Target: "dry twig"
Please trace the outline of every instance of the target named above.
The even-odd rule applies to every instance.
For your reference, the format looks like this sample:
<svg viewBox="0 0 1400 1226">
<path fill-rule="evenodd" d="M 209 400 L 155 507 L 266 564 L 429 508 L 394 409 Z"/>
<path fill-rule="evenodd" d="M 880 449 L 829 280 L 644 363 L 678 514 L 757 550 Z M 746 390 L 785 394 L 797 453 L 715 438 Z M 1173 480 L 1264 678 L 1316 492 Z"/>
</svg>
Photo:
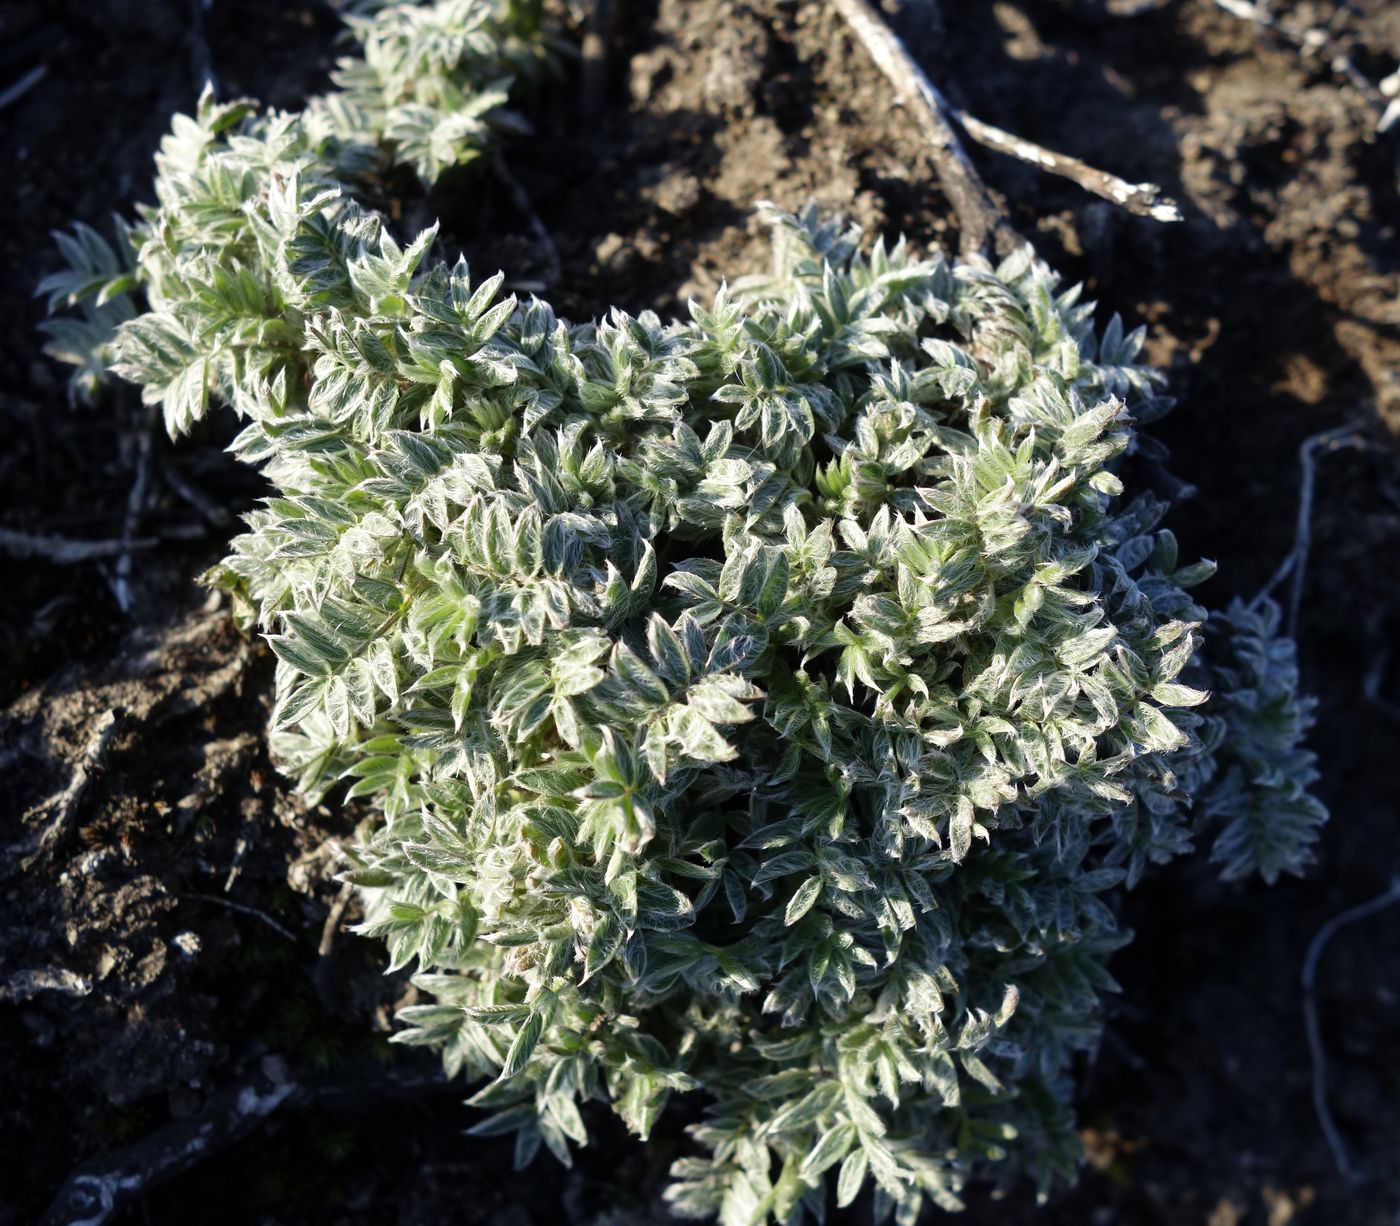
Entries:
<svg viewBox="0 0 1400 1226">
<path fill-rule="evenodd" d="M 534 208 L 533 203 L 523 184 L 514 176 L 504 158 L 498 153 L 494 160 L 494 173 L 510 194 L 513 203 L 519 213 L 525 218 L 545 264 L 543 278 L 543 288 L 548 288 L 559 281 L 563 269 L 558 249 L 550 232 Z"/>
<path fill-rule="evenodd" d="M 1312 1090 L 1314 1109 L 1340 1175 L 1350 1181 L 1357 1177 L 1344 1142 L 1335 1124 L 1327 1102 L 1327 1064 L 1316 1000 L 1316 975 L 1321 956 L 1330 940 L 1343 928 L 1364 920 L 1400 902 L 1400 877 L 1396 877 L 1382 895 L 1340 913 L 1325 923 L 1312 940 L 1305 956 L 1301 977 L 1305 1026 L 1312 1062 Z"/>
<path fill-rule="evenodd" d="M 298 942 L 298 937 L 270 915 L 259 909 L 220 896 L 197 893 L 186 893 L 181 896 L 190 899 L 212 903 L 255 918 L 259 920 L 281 936 L 294 944 Z"/>
<path fill-rule="evenodd" d="M 1400 68 L 1397 69 L 1381 81 L 1378 86 L 1379 92 L 1386 101 L 1385 109 L 1378 124 L 1378 131 L 1385 134 L 1400 121 Z"/>
<path fill-rule="evenodd" d="M 119 557 L 124 553 L 137 552 L 155 547 L 163 540 L 188 540 L 203 536 L 206 532 L 199 524 L 175 524 L 161 529 L 158 537 L 135 537 L 129 540 L 123 539 L 82 540 L 46 533 L 36 533 L 0 527 L 0 553 L 19 558 L 38 558 L 57 565 L 75 565 Z"/>
<path fill-rule="evenodd" d="M 1363 679 L 1362 692 L 1366 701 L 1377 709 L 1390 720 L 1400 723 L 1400 704 L 1385 697 L 1381 691 L 1386 669 L 1390 659 L 1389 649 L 1383 649 L 1374 656 Z"/>
<path fill-rule="evenodd" d="M 1062 154 L 1010 133 L 951 106 L 910 55 L 899 38 L 867 0 L 834 0 L 837 10 L 895 88 L 902 102 L 917 115 L 930 141 L 939 178 L 960 220 L 964 251 L 983 249 L 991 237 L 1000 249 L 1020 242 L 1002 211 L 996 207 L 952 126 L 954 119 L 971 138 L 992 149 L 1069 180 L 1088 191 L 1135 214 L 1163 222 L 1182 221 L 1181 209 L 1154 184 L 1129 182 L 1068 155 Z"/>
<path fill-rule="evenodd" d="M 1167 5 L 1171 0 L 1106 0 L 1106 9 L 1110 16 L 1120 18 L 1128 18 L 1141 16 L 1147 13 L 1159 10 Z"/>
<path fill-rule="evenodd" d="M 220 89 L 212 64 L 212 57 L 206 34 L 205 14 L 212 6 L 212 0 L 190 0 L 189 7 L 190 14 L 189 31 L 191 66 L 197 91 L 207 87 L 216 93 Z"/>
<path fill-rule="evenodd" d="M 37 557 L 59 565 L 70 565 L 119 556 L 124 552 L 152 548 L 158 541 L 148 538 L 93 540 L 79 540 L 47 534 L 37 534 L 0 527 L 0 551 L 18 558 Z"/>
<path fill-rule="evenodd" d="M 609 52 L 617 6 L 620 0 L 591 0 L 590 11 L 581 43 L 580 53 L 582 62 L 582 112 L 585 118 L 593 118 L 601 110 L 606 92 Z"/>
<path fill-rule="evenodd" d="M 69 828 L 94 772 L 104 757 L 118 723 L 120 711 L 114 709 L 104 712 L 93 724 L 82 757 L 75 763 L 67 787 L 40 806 L 40 811 L 46 810 L 54 814 L 37 838 L 27 845 L 37 850 L 21 866 L 28 870 L 34 860 L 49 853 Z"/>
<path fill-rule="evenodd" d="M 69 996 L 80 997 L 88 995 L 92 990 L 92 980 L 61 967 L 45 967 L 13 972 L 0 986 L 0 1003 L 21 1003 L 44 991 L 55 991 Z"/>
<path fill-rule="evenodd" d="M 1132 213 L 1161 222 L 1180 222 L 1183 218 L 1179 206 L 1156 185 L 1148 182 L 1133 183 L 1091 166 L 1079 159 L 1047 149 L 1025 138 L 1008 133 L 965 112 L 956 112 L 958 121 L 970 137 L 987 147 L 1071 181 L 1085 190 L 1117 205 Z"/>
<path fill-rule="evenodd" d="M 353 895 L 352 883 L 344 882 L 326 917 L 318 948 L 318 957 L 323 958 L 329 956 L 345 914 Z"/>
<path fill-rule="evenodd" d="M 1300 27 L 1273 14 L 1265 5 L 1254 0 L 1214 0 L 1218 7 L 1238 18 L 1249 22 L 1300 49 L 1305 55 L 1322 57 L 1333 74 L 1354 88 L 1378 114 L 1377 129 L 1383 132 L 1394 123 L 1386 92 L 1363 74 L 1350 56 L 1339 45 L 1330 31 L 1320 26 Z"/>
<path fill-rule="evenodd" d="M 121 539 L 123 547 L 117 556 L 114 574 L 110 581 L 114 596 L 122 613 L 130 612 L 132 604 L 130 577 L 132 568 L 132 544 L 144 510 L 149 474 L 155 418 L 153 414 L 148 416 L 137 436 L 137 454 L 136 473 L 129 491 Z"/>
<path fill-rule="evenodd" d="M 11 85 L 0 92 L 0 109 L 4 109 L 16 102 L 44 79 L 48 71 L 48 65 L 42 63 L 27 72 Z"/>
<path fill-rule="evenodd" d="M 834 0 L 835 8 L 895 89 L 901 103 L 915 115 L 930 143 L 932 157 L 941 184 L 957 216 L 961 231 L 961 244 L 964 251 L 983 251 L 991 241 L 1001 250 L 1017 246 L 1021 241 L 1001 209 L 995 205 L 950 121 L 953 110 L 906 49 L 903 43 L 867 0 Z"/>
<path fill-rule="evenodd" d="M 1256 606 L 1267 597 L 1286 579 L 1291 578 L 1288 606 L 1287 634 L 1296 639 L 1307 564 L 1311 547 L 1317 452 L 1331 453 L 1346 448 L 1364 448 L 1369 445 L 1361 432 L 1363 427 L 1360 423 L 1352 423 L 1313 435 L 1304 440 L 1299 449 L 1300 473 L 1300 494 L 1294 545 L 1278 568 L 1251 603 Z"/>
<path fill-rule="evenodd" d="M 245 1084 L 215 1092 L 198 1116 L 170 1122 L 130 1146 L 101 1155 L 74 1171 L 66 1180 L 41 1221 L 41 1226 L 101 1226 L 153 1187 L 181 1174 L 257 1131 L 275 1114 L 314 1107 L 321 1110 L 354 1110 L 392 1098 L 409 1099 L 440 1092 L 451 1085 L 441 1073 L 387 1075 L 378 1069 L 350 1068 L 333 1080 L 311 1083 L 288 1079 L 284 1071 L 277 1079 L 264 1073 Z"/>
<path fill-rule="evenodd" d="M 227 509 L 208 497 L 173 464 L 163 463 L 158 466 L 161 478 L 174 493 L 198 512 L 211 526 L 221 528 L 228 526 L 233 518 Z"/>
</svg>

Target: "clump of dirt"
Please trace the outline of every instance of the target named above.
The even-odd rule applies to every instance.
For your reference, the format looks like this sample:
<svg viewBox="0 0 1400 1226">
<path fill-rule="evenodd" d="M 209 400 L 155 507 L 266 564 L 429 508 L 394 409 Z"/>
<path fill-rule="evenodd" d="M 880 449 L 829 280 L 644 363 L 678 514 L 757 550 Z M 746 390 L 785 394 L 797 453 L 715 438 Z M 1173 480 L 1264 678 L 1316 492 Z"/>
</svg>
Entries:
<svg viewBox="0 0 1400 1226">
<path fill-rule="evenodd" d="M 255 731 L 265 718 L 267 667 L 216 606 L 131 632 L 108 664 L 70 666 L 20 697 L 0 719 L 0 748 L 14 820 L 0 849 L 0 899 L 7 918 L 0 935 L 0 1059 L 12 1074 L 0 1131 L 12 1152 L 28 1152 L 33 1191 L 56 1187 L 77 1157 L 128 1138 L 165 1114 L 192 1115 L 211 1088 L 257 1051 L 226 1028 L 230 1007 L 264 1033 L 264 1051 L 278 1030 L 268 1012 L 281 1009 L 279 980 L 303 975 L 305 933 L 323 919 L 327 830 L 286 792 Z M 279 1048 L 303 1037 L 283 1031 Z M 374 1032 L 362 1016 L 361 1043 Z"/>
<path fill-rule="evenodd" d="M 1400 546 L 1400 469 L 1390 432 L 1400 423 L 1400 251 L 1395 139 L 1376 136 L 1374 110 L 1328 67 L 1208 1 L 997 0 L 993 4 L 904 0 L 890 18 L 954 102 L 986 120 L 1123 175 L 1157 182 L 1183 203 L 1187 221 L 1173 228 L 1134 218 L 1018 162 L 973 150 L 1022 233 L 1109 308 L 1151 327 L 1150 355 L 1168 371 L 1181 406 L 1158 431 L 1196 496 L 1173 513 L 1184 546 L 1222 561 L 1210 600 L 1257 592 L 1294 542 L 1302 440 L 1353 421 L 1363 447 L 1322 455 L 1299 635 L 1306 678 L 1321 700 L 1316 737 L 1334 823 L 1306 882 L 1222 887 L 1200 863 L 1173 865 L 1124 902 L 1138 939 L 1114 967 L 1125 988 L 1097 1057 L 1083 1071 L 1086 1177 L 1042 1212 L 1046 1223 L 1371 1223 L 1397 1213 L 1400 989 L 1384 971 L 1400 959 L 1400 911 L 1338 936 L 1318 977 L 1333 1112 L 1366 1179 L 1356 1188 L 1337 1177 L 1314 1117 L 1297 977 L 1308 941 L 1329 915 L 1382 889 L 1397 860 L 1394 787 L 1377 764 L 1400 752 L 1400 673 L 1386 653 L 1400 631 L 1400 600 L 1384 560 Z M 176 448 L 155 441 L 137 526 L 160 543 L 133 556 L 131 613 L 116 607 L 112 570 L 24 561 L 0 610 L 0 762 L 13 819 L 0 840 L 0 1065 L 9 1070 L 0 1148 L 30 1156 L 22 1182 L 0 1190 L 0 1222 L 36 1220 L 70 1171 L 201 1121 L 241 1087 L 296 1086 L 283 1107 L 194 1169 L 151 1190 L 123 1220 L 227 1222 L 659 1222 L 657 1192 L 683 1139 L 674 1118 L 646 1148 L 626 1141 L 604 1112 L 574 1171 L 507 1177 L 509 1145 L 459 1136 L 473 1118 L 421 1063 L 383 1042 L 404 977 L 381 978 L 376 948 L 341 932 L 327 841 L 350 837 L 353 814 L 304 811 L 268 763 L 263 748 L 271 664 L 193 585 L 232 531 L 207 505 L 237 514 L 262 492 L 258 480 L 221 454 L 227 419 Z M 915 126 L 829 6 L 786 0 L 642 0 L 624 7 L 612 39 L 608 94 L 598 114 L 583 116 L 576 72 L 542 92 L 532 111 L 537 133 L 506 148 L 505 161 L 554 245 L 559 276 L 545 291 L 563 313 L 586 318 L 614 305 L 674 312 L 767 259 L 752 203 L 823 204 L 874 230 L 946 247 L 957 237 Z M 12 277 L 1 287 L 0 408 L 10 446 L 0 451 L 0 526 L 88 540 L 120 537 L 148 419 L 119 391 L 93 412 L 67 408 L 59 374 L 36 356 L 29 287 L 46 230 L 74 216 L 92 222 L 147 190 L 150 155 L 173 110 L 192 105 L 205 52 L 223 90 L 288 105 L 324 85 L 336 21 L 322 3 L 215 0 L 196 39 L 185 0 L 20 3 L 0 9 L 0 84 L 43 62 L 49 74 L 5 112 L 0 248 Z M 454 175 L 409 217 L 440 215 L 476 269 L 538 282 L 553 262 L 504 177 Z M 1400 11 L 1384 0 L 1274 5 L 1299 24 L 1325 21 L 1362 71 L 1379 81 L 1400 56 Z M 1007 1202 L 974 1201 L 967 1222 L 1027 1221 L 1026 1192 Z"/>
</svg>

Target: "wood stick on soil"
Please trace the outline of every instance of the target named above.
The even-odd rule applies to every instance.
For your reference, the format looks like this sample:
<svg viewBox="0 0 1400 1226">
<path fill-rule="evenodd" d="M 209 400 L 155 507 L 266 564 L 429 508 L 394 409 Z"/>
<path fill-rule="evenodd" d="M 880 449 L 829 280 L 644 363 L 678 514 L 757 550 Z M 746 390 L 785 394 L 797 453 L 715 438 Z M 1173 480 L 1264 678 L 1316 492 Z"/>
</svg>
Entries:
<svg viewBox="0 0 1400 1226">
<path fill-rule="evenodd" d="M 961 232 L 961 246 L 964 252 L 984 251 L 990 243 L 1005 251 L 1022 243 L 1003 211 L 995 205 L 948 117 L 954 113 L 941 94 L 912 57 L 903 43 L 867 0 L 833 0 L 837 11 L 893 86 L 902 104 L 916 116 L 928 139 L 938 178 L 957 216 Z"/>
<path fill-rule="evenodd" d="M 1383 895 L 1343 911 L 1325 923 L 1312 940 L 1305 956 L 1301 977 L 1305 1026 L 1312 1063 L 1312 1089 L 1314 1109 L 1339 1173 L 1348 1181 L 1355 1180 L 1355 1173 L 1344 1142 L 1333 1119 L 1327 1100 L 1327 1063 L 1316 999 L 1316 975 L 1321 956 L 1330 940 L 1343 928 L 1368 918 L 1400 902 L 1400 877 L 1396 877 Z"/>
<path fill-rule="evenodd" d="M 318 947 L 318 957 L 323 958 L 329 957 L 335 940 L 353 895 L 353 886 L 348 882 L 344 882 L 330 909 L 324 923 Z"/>
<path fill-rule="evenodd" d="M 141 518 L 144 513 L 149 476 L 155 418 L 153 413 L 148 415 L 137 437 L 137 459 L 135 476 L 129 491 L 122 533 L 123 548 L 116 560 L 115 573 L 111 581 L 112 591 L 122 612 L 129 613 L 133 602 L 130 579 L 132 568 L 130 542 L 134 540 Z"/>
<path fill-rule="evenodd" d="M 288 941 L 294 944 L 298 943 L 298 937 L 269 914 L 257 908 L 219 896 L 199 893 L 184 893 L 183 898 L 211 903 L 257 919 Z"/>
<path fill-rule="evenodd" d="M 550 288 L 558 283 L 562 275 L 562 264 L 558 249 L 548 228 L 538 214 L 525 187 L 510 169 L 503 156 L 498 153 L 494 159 L 493 168 L 498 179 L 507 190 L 517 211 L 525 218 L 545 266 L 542 277 L 544 288 Z"/>
<path fill-rule="evenodd" d="M 931 142 L 939 178 L 963 226 L 963 250 L 983 248 L 991 235 L 1001 248 L 1012 231 L 1003 213 L 996 208 L 952 126 L 954 119 L 970 137 L 985 146 L 1073 182 L 1085 190 L 1135 214 L 1166 223 L 1183 220 L 1179 207 L 1153 183 L 1133 183 L 1003 130 L 951 106 L 910 55 L 902 43 L 867 0 L 834 0 L 837 9 L 898 91 L 903 102 L 921 116 Z"/>
<path fill-rule="evenodd" d="M 1354 88 L 1378 114 L 1377 129 L 1383 132 L 1395 122 L 1385 92 L 1362 73 L 1353 60 L 1337 43 L 1331 32 L 1321 26 L 1299 27 L 1277 16 L 1255 0 L 1214 0 L 1218 7 L 1235 17 L 1248 22 L 1301 50 L 1305 56 L 1320 55 L 1334 75 Z"/>
<path fill-rule="evenodd" d="M 198 486 L 188 480 L 174 464 L 160 464 L 159 474 L 165 483 L 174 493 L 198 512 L 211 526 L 221 528 L 228 526 L 234 520 L 229 511 L 201 491 Z"/>
<path fill-rule="evenodd" d="M 377 1069 L 349 1068 L 332 1081 L 307 1082 L 289 1079 L 284 1071 L 277 1080 L 263 1073 L 244 1084 L 212 1093 L 199 1115 L 175 1120 L 129 1146 L 96 1157 L 70 1174 L 42 1219 L 41 1226 L 101 1226 L 154 1187 L 185 1172 L 259 1130 L 273 1115 L 311 1108 L 328 1111 L 355 1111 L 376 1107 L 390 1099 L 411 1100 L 453 1089 L 442 1073 L 403 1073 L 386 1075 Z"/>
<path fill-rule="evenodd" d="M 48 72 L 48 64 L 40 64 L 27 72 L 14 83 L 0 92 L 0 109 L 4 109 L 17 101 L 44 79 Z"/>
<path fill-rule="evenodd" d="M 1291 578 L 1286 629 L 1289 636 L 1296 640 L 1308 560 L 1311 550 L 1317 452 L 1327 454 L 1346 448 L 1364 448 L 1368 446 L 1359 423 L 1352 423 L 1310 436 L 1299 447 L 1300 491 L 1294 545 L 1264 587 L 1254 598 L 1250 605 L 1256 606 L 1267 597 L 1286 579 Z"/>
<path fill-rule="evenodd" d="M 581 44 L 582 76 L 582 112 L 585 118 L 594 118 L 601 111 L 607 89 L 607 78 L 609 63 L 609 53 L 619 0 L 592 0 Z"/>
<path fill-rule="evenodd" d="M 1077 158 L 1048 149 L 1024 138 L 1004 131 L 965 112 L 956 112 L 958 121 L 970 137 L 985 146 L 1075 183 L 1085 190 L 1140 216 L 1144 216 L 1160 222 L 1181 222 L 1183 218 L 1179 206 L 1156 185 L 1149 182 L 1133 183 L 1089 165 Z"/>
<path fill-rule="evenodd" d="M 93 988 L 91 979 L 61 967 L 51 966 L 15 971 L 0 985 L 0 1003 L 10 1004 L 23 1002 L 42 992 L 56 992 L 73 997 L 89 996 Z"/>
<path fill-rule="evenodd" d="M 39 534 L 0 527 L 0 552 L 19 558 L 36 557 L 55 564 L 70 565 L 116 557 L 124 552 L 151 548 L 158 543 L 155 539 L 142 538 L 130 539 L 80 540 L 48 534 Z"/>
<path fill-rule="evenodd" d="M 196 91 L 202 91 L 206 86 L 215 93 L 219 92 L 219 82 L 212 65 L 212 57 L 206 33 L 205 13 L 212 7 L 213 0 L 189 0 L 189 34 L 191 66 Z"/>
<path fill-rule="evenodd" d="M 1400 704 L 1383 696 L 1382 687 L 1390 657 L 1389 650 L 1382 650 L 1374 656 L 1363 679 L 1362 692 L 1364 699 L 1390 720 L 1400 723 Z"/>
<path fill-rule="evenodd" d="M 93 773 L 102 762 L 123 711 L 115 708 L 105 712 L 94 721 L 90 729 L 88 742 L 80 759 L 74 764 L 69 781 L 65 788 L 40 807 L 54 814 L 31 847 L 37 847 L 37 851 L 23 862 L 22 868 L 28 870 L 36 860 L 47 856 L 66 834 L 85 794 Z"/>
</svg>

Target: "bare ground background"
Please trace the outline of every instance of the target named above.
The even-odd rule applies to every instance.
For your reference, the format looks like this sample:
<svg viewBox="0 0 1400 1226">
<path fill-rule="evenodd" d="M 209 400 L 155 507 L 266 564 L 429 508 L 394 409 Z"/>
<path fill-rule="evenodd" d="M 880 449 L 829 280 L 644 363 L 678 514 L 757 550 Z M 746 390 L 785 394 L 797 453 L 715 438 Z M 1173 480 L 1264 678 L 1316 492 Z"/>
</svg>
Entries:
<svg viewBox="0 0 1400 1226">
<path fill-rule="evenodd" d="M 1293 543 L 1301 440 L 1354 421 L 1370 445 L 1323 459 L 1300 638 L 1306 683 L 1320 698 L 1321 791 L 1335 815 L 1310 878 L 1277 886 L 1220 886 L 1200 863 L 1176 864 L 1124 900 L 1138 942 L 1114 962 L 1124 988 L 1080 1097 L 1090 1165 L 1036 1220 L 1069 1224 L 1375 1224 L 1400 1218 L 1400 908 L 1338 936 L 1318 984 L 1338 1124 L 1364 1176 L 1355 1188 L 1337 1178 L 1313 1113 L 1298 982 L 1306 944 L 1330 914 L 1382 891 L 1397 868 L 1397 810 L 1400 493 L 1400 209 L 1396 141 L 1375 139 L 1373 112 L 1329 72 L 1205 0 L 1171 0 L 1126 18 L 1116 0 L 943 0 L 941 30 L 920 0 L 906 0 L 895 22 L 936 80 L 975 115 L 1132 178 L 1154 179 L 1185 204 L 1184 225 L 1144 222 L 994 153 L 973 157 L 1043 254 L 1111 310 L 1151 326 L 1150 356 L 1169 371 L 1179 408 L 1156 432 L 1172 447 L 1174 472 L 1199 490 L 1173 517 L 1185 548 L 1221 561 L 1211 600 L 1257 591 Z M 261 644 L 244 640 L 194 583 L 233 529 L 176 492 L 191 485 L 230 517 L 252 504 L 260 483 L 221 453 L 228 419 L 177 447 L 157 438 L 142 499 L 130 613 L 118 610 L 104 566 L 11 560 L 0 610 L 0 1019 L 0 1223 L 38 1222 L 70 1171 L 194 1122 L 239 1087 L 298 1089 L 250 1135 L 156 1188 L 114 1220 L 131 1223 L 638 1223 L 662 1220 L 655 1195 L 682 1140 L 679 1117 L 643 1150 L 598 1113 L 596 1139 L 570 1173 L 546 1164 L 512 1176 L 507 1144 L 461 1138 L 473 1115 L 424 1063 L 385 1042 L 404 982 L 379 976 L 378 948 L 338 929 L 325 840 L 350 833 L 346 813 L 303 810 L 269 764 L 261 744 L 272 670 Z M 549 292 L 564 313 L 588 317 L 612 304 L 673 310 L 764 258 L 752 202 L 819 203 L 926 246 L 956 239 L 914 125 L 826 4 L 776 0 L 629 0 L 616 30 L 604 112 L 581 123 L 573 74 L 533 106 L 539 134 L 505 153 L 557 246 L 563 274 Z M 58 372 L 38 356 L 30 285 L 52 264 L 45 231 L 74 217 L 97 223 L 148 190 L 151 154 L 173 110 L 193 105 L 201 55 L 185 0 L 11 0 L 0 9 L 0 89 L 42 63 L 47 75 L 0 114 L 0 527 L 95 540 L 121 535 L 142 430 L 139 406 L 118 390 L 95 412 L 69 409 Z M 337 21 L 319 2 L 217 0 L 202 14 L 209 60 L 223 91 L 290 107 L 325 83 Z M 478 270 L 538 278 L 548 262 L 498 180 L 462 174 L 407 218 L 438 216 Z M 1383 1 L 1279 4 L 1298 23 L 1326 22 L 1374 82 L 1400 57 L 1400 6 Z M 968 1224 L 1031 1221 L 1032 1200 L 973 1198 Z"/>
</svg>

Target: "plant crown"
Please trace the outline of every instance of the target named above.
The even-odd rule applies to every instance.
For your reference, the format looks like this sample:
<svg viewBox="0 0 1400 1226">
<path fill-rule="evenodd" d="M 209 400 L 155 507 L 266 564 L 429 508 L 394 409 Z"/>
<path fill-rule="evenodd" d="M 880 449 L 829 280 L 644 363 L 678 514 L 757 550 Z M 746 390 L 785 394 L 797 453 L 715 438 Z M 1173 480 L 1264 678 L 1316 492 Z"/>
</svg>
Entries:
<svg viewBox="0 0 1400 1226">
<path fill-rule="evenodd" d="M 545 64 L 547 36 L 530 6 L 451 0 L 370 7 L 351 26 L 365 49 L 301 115 L 203 100 L 161 146 L 153 205 L 110 246 L 89 228 L 59 239 L 71 265 L 42 288 L 78 314 L 50 322 L 52 351 L 76 364 L 75 390 L 90 394 L 109 370 L 137 384 L 176 435 L 221 402 L 247 422 L 231 448 L 276 486 L 214 575 L 278 655 L 273 749 L 312 798 L 343 784 L 370 809 L 352 867 L 372 934 L 435 1002 L 404 1009 L 402 1042 L 440 1047 L 448 1069 L 483 1081 L 481 1133 L 515 1132 L 519 1161 L 586 1141 L 579 1103 L 601 1097 L 643 1138 L 674 1091 L 702 1094 L 709 1108 L 668 1194 L 676 1211 L 736 1224 L 822 1218 L 829 1176 L 842 1206 L 871 1185 L 879 1209 L 910 1223 L 925 1202 L 953 1208 L 968 1174 L 1072 1176 L 1078 1153 L 1069 1106 L 1074 1055 L 1095 1045 L 1110 954 L 1127 941 L 1106 898 L 1206 835 L 1227 877 L 1300 871 L 1320 822 L 1292 648 L 1269 605 L 1208 615 L 1188 594 L 1213 568 L 1183 561 L 1153 497 L 1124 498 L 1117 462 L 1169 403 L 1116 317 L 1096 336 L 1090 310 L 1026 249 L 998 266 L 861 241 L 837 223 L 772 211 L 774 266 L 668 324 L 649 311 L 577 325 L 429 256 L 433 229 L 400 247 L 368 202 L 396 162 L 428 179 L 481 151 L 509 118 L 505 79 Z"/>
</svg>

